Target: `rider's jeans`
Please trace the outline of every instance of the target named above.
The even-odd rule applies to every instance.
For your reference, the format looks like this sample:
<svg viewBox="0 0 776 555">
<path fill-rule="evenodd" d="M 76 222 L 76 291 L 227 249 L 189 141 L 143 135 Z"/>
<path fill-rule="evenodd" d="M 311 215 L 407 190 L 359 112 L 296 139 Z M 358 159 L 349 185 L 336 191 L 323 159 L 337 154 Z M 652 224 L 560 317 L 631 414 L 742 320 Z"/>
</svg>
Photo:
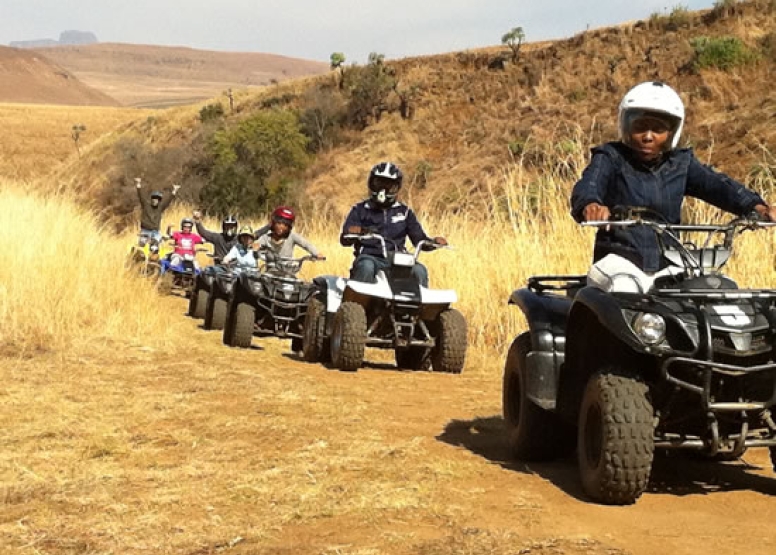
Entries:
<svg viewBox="0 0 776 555">
<path fill-rule="evenodd" d="M 141 235 L 145 235 L 149 237 L 154 238 L 157 242 L 161 242 L 162 238 L 162 236 L 159 230 L 152 230 L 141 228 L 140 233 Z"/>
<path fill-rule="evenodd" d="M 370 255 L 362 254 L 357 257 L 351 270 L 350 274 L 350 278 L 357 281 L 372 283 L 376 283 L 376 275 L 378 271 L 390 268 L 390 262 L 386 259 Z M 412 273 L 424 287 L 428 287 L 428 273 L 426 267 L 417 262 L 412 269 Z"/>
</svg>

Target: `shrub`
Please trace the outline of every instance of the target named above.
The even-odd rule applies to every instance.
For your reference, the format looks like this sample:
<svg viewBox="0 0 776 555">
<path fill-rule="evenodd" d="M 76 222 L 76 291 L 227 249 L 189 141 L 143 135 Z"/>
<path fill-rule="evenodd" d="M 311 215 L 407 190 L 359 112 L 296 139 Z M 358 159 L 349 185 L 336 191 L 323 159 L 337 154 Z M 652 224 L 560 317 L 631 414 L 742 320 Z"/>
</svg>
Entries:
<svg viewBox="0 0 776 555">
<path fill-rule="evenodd" d="M 205 123 L 217 120 L 223 117 L 224 113 L 224 109 L 221 103 L 213 103 L 205 106 L 200 110 L 199 114 L 200 122 Z"/>
<path fill-rule="evenodd" d="M 755 61 L 758 57 L 757 53 L 748 48 L 739 38 L 730 36 L 720 37 L 709 37 L 704 36 L 691 39 L 690 44 L 695 51 L 695 58 L 693 65 L 695 69 L 715 68 L 726 70 Z"/>
<path fill-rule="evenodd" d="M 322 87 L 309 89 L 302 99 L 302 110 L 299 117 L 302 131 L 310 140 L 309 147 L 312 152 L 329 149 L 337 144 L 339 140 L 342 126 L 346 118 L 346 108 L 344 99 L 338 90 Z"/>
<path fill-rule="evenodd" d="M 348 123 L 356 128 L 363 129 L 373 120 L 379 120 L 381 113 L 387 109 L 386 100 L 397 84 L 393 69 L 384 63 L 383 55 L 371 53 L 369 57 L 369 63 L 365 66 L 351 68 L 346 77 L 346 87 L 350 96 L 347 108 L 347 115 Z"/>
<path fill-rule="evenodd" d="M 295 172 L 304 168 L 308 160 L 307 153 L 308 139 L 301 131 L 299 121 L 295 114 L 286 110 L 261 111 L 243 121 L 235 128 L 221 130 L 213 135 L 208 148 L 213 163 L 209 181 L 201 191 L 200 198 L 203 207 L 212 213 L 225 213 L 256 214 L 266 209 L 268 204 L 282 198 L 290 178 Z"/>
</svg>

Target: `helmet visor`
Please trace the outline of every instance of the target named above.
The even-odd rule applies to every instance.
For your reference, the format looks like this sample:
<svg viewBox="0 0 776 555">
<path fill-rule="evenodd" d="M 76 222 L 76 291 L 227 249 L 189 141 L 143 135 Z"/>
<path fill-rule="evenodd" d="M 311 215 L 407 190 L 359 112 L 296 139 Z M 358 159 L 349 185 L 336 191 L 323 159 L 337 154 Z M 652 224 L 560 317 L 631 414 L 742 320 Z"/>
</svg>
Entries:
<svg viewBox="0 0 776 555">
<path fill-rule="evenodd" d="M 279 215 L 273 215 L 272 220 L 273 223 L 280 224 L 284 224 L 290 227 L 294 226 L 293 225 L 293 220 L 283 217 Z"/>
<path fill-rule="evenodd" d="M 657 134 L 668 133 L 673 134 L 678 127 L 680 120 L 670 115 L 658 112 L 641 110 L 630 110 L 626 113 L 625 124 L 625 130 L 627 134 L 638 133 L 643 133 L 649 131 Z"/>
<path fill-rule="evenodd" d="M 392 195 L 397 194 L 401 186 L 400 180 L 378 176 L 374 176 L 370 182 L 369 187 L 372 192 L 377 192 L 384 190 L 387 194 Z"/>
</svg>

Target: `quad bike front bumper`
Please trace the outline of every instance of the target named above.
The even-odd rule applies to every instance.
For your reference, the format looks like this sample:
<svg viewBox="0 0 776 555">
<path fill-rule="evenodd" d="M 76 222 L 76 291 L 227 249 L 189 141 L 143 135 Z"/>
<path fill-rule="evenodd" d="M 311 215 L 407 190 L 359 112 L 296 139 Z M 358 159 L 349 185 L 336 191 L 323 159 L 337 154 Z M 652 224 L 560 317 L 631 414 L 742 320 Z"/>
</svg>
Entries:
<svg viewBox="0 0 776 555">
<path fill-rule="evenodd" d="M 698 396 L 708 421 L 708 433 L 705 438 L 666 434 L 657 438 L 655 446 L 666 448 L 687 448 L 707 451 L 712 455 L 727 449 L 736 452 L 752 447 L 776 447 L 776 424 L 771 413 L 776 404 L 776 363 L 747 367 L 682 357 L 670 357 L 661 364 L 660 371 L 664 380 L 680 389 Z M 736 433 L 728 433 L 720 437 L 719 416 L 739 416 L 740 430 Z"/>
</svg>

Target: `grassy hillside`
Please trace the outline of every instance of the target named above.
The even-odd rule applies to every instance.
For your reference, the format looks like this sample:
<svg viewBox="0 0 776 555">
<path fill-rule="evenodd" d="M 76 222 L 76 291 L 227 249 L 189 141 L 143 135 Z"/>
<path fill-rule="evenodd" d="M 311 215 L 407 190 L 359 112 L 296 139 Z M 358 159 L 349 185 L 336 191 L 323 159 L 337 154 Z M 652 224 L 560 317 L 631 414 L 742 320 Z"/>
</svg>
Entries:
<svg viewBox="0 0 776 555">
<path fill-rule="evenodd" d="M 77 162 L 79 149 L 83 154 L 87 152 L 91 144 L 98 140 L 103 140 L 118 127 L 136 120 L 141 117 L 148 117 L 153 112 L 139 109 L 89 106 L 66 106 L 0 103 L 0 119 L 3 123 L 3 131 L 0 135 L 0 179 L 30 180 L 41 177 L 63 162 L 72 158 Z M 86 127 L 79 135 L 77 148 L 72 135 L 74 126 Z M 46 183 L 45 188 L 50 189 L 50 184 Z"/>
<path fill-rule="evenodd" d="M 518 62 L 499 63 L 504 49 L 497 48 L 386 62 L 398 84 L 363 128 L 344 129 L 335 143 L 320 150 L 306 172 L 302 195 L 293 200 L 318 213 L 332 213 L 337 219 L 364 194 L 365 175 L 374 162 L 388 158 L 402 165 L 407 177 L 404 195 L 421 209 L 462 211 L 486 209 L 503 201 L 502 176 L 521 161 L 516 187 L 528 195 L 543 187 L 542 176 L 548 166 L 572 182 L 586 161 L 587 149 L 598 142 L 615 139 L 616 105 L 630 86 L 647 79 L 663 79 L 675 87 L 686 101 L 688 117 L 683 143 L 693 146 L 701 159 L 770 194 L 776 148 L 776 132 L 769 122 L 776 107 L 776 92 L 771 84 L 776 68 L 776 3 L 756 0 L 696 14 L 676 8 L 669 14 L 616 27 L 586 32 L 565 40 L 525 46 Z M 151 158 L 169 157 L 164 168 L 149 163 L 143 168 L 154 181 L 165 183 L 175 179 L 191 179 L 191 190 L 199 179 L 189 170 L 202 160 L 201 146 L 213 129 L 198 120 L 202 104 L 167 111 L 129 126 L 123 135 L 106 139 L 84 162 L 66 168 L 67 177 L 74 176 L 82 190 L 125 187 L 127 167 L 115 142 L 142 143 Z M 216 125 L 228 129 L 258 111 L 283 107 L 302 112 L 323 102 L 348 102 L 337 89 L 336 74 L 278 84 L 260 91 L 242 90 L 236 94 L 234 112 L 228 111 Z M 731 65 L 720 68 L 699 57 L 698 40 L 726 41 L 730 37 L 751 56 L 738 56 Z M 412 117 L 402 118 L 399 92 L 408 96 Z"/>
<path fill-rule="evenodd" d="M 194 102 L 220 94 L 228 88 L 259 87 L 273 82 L 328 72 L 329 64 L 322 62 L 263 53 L 220 52 L 180 47 L 108 43 L 35 49 L 39 53 L 70 71 L 85 83 L 112 96 L 125 105 L 144 106 L 161 106 Z"/>
<path fill-rule="evenodd" d="M 36 52 L 0 46 L 0 102 L 18 102 L 42 104 L 116 106 L 117 101 L 101 91 L 84 84 L 71 72 L 59 65 L 48 60 Z"/>
</svg>

